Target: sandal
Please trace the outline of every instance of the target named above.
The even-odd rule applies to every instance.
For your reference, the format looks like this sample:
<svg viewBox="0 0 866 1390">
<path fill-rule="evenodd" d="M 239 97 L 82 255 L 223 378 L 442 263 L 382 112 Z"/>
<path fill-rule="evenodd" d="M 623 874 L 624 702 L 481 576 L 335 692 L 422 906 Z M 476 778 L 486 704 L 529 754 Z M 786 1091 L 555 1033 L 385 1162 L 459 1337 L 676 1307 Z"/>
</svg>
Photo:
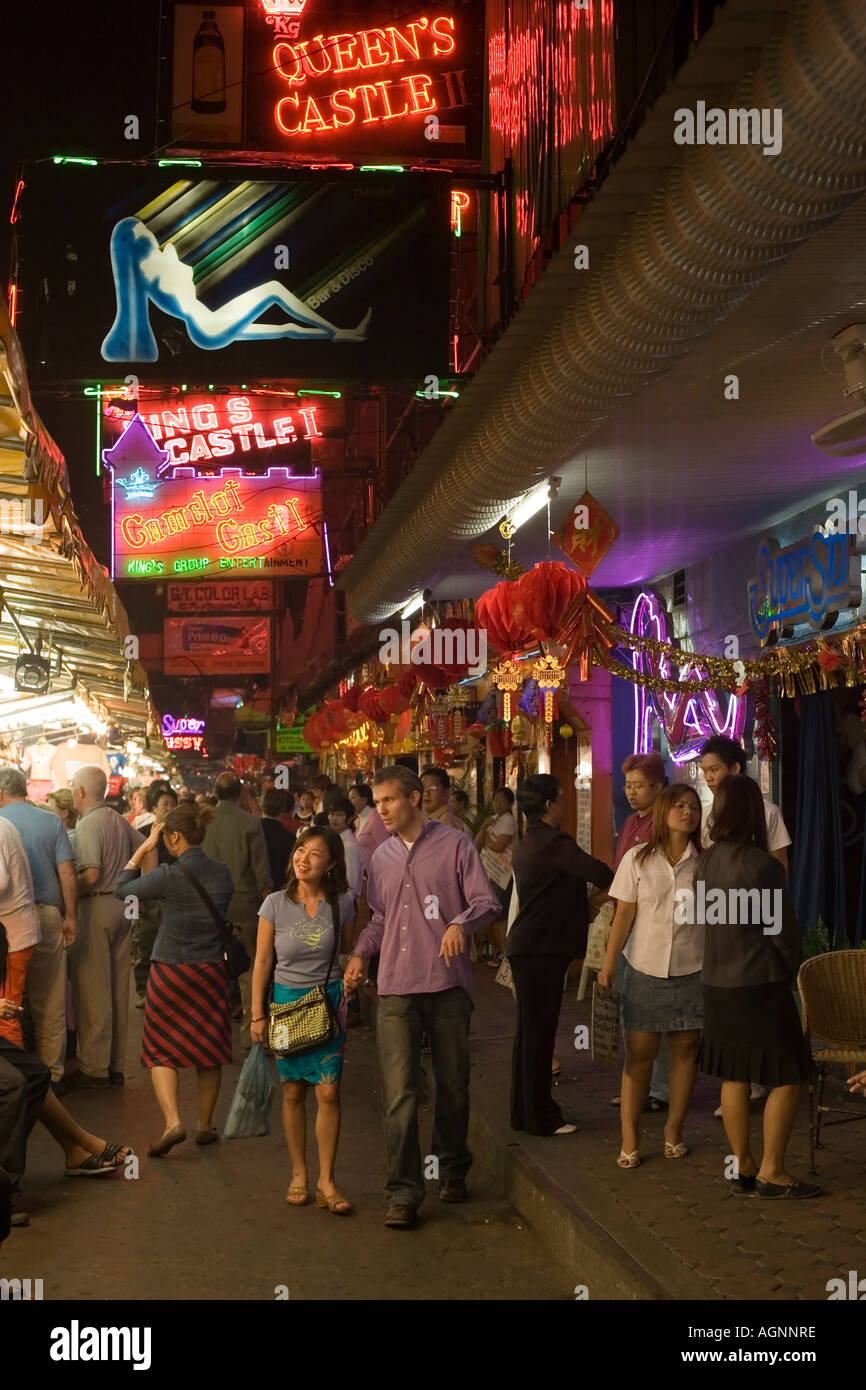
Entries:
<svg viewBox="0 0 866 1390">
<path fill-rule="evenodd" d="M 116 1173 L 118 1165 L 111 1159 L 105 1161 L 107 1150 L 100 1154 L 91 1154 L 74 1168 L 65 1168 L 65 1177 L 81 1176 L 85 1177 L 109 1175 Z"/>
<path fill-rule="evenodd" d="M 103 1162 L 107 1163 L 111 1162 L 116 1166 L 123 1166 L 127 1158 L 133 1156 L 134 1150 L 129 1146 L 110 1143 L 107 1143 L 100 1156 Z"/>
<path fill-rule="evenodd" d="M 308 1187 L 305 1183 L 304 1185 L 291 1185 L 288 1190 L 286 1197 L 286 1203 L 292 1205 L 299 1206 L 307 1204 L 309 1197 Z"/>
<path fill-rule="evenodd" d="M 326 1196 L 317 1187 L 315 1195 L 317 1206 L 323 1209 L 326 1208 L 334 1214 L 351 1214 L 353 1210 L 351 1203 L 338 1192 Z"/>
<path fill-rule="evenodd" d="M 617 1164 L 620 1168 L 627 1169 L 632 1169 L 640 1166 L 641 1160 L 637 1150 L 627 1154 L 622 1149 L 617 1159 Z"/>
<path fill-rule="evenodd" d="M 686 1156 L 689 1152 L 688 1148 L 681 1142 L 675 1144 L 665 1141 L 664 1153 L 665 1159 L 680 1159 Z"/>
</svg>

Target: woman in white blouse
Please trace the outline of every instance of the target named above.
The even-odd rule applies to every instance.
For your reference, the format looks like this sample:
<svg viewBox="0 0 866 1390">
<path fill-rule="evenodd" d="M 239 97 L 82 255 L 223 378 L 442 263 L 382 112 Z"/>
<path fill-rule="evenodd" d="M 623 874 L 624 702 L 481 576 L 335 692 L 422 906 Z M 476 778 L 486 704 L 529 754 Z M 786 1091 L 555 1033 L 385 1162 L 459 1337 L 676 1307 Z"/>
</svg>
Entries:
<svg viewBox="0 0 866 1390">
<path fill-rule="evenodd" d="M 621 998 L 626 1047 L 621 1106 L 622 1148 L 617 1161 L 621 1168 L 638 1167 L 639 1124 L 662 1034 L 667 1034 L 670 1057 L 670 1096 L 665 1135 L 665 1158 L 680 1159 L 689 1152 L 682 1142 L 682 1127 L 696 1077 L 695 1058 L 700 1040 L 702 1021 L 701 973 L 704 927 L 677 921 L 677 893 L 692 889 L 695 862 L 700 851 L 701 804 L 695 789 L 678 783 L 663 789 L 654 803 L 652 837 L 648 844 L 629 850 L 620 864 L 608 893 L 618 902 L 598 985 L 611 988 L 620 951 L 625 947 L 626 970 Z"/>
</svg>

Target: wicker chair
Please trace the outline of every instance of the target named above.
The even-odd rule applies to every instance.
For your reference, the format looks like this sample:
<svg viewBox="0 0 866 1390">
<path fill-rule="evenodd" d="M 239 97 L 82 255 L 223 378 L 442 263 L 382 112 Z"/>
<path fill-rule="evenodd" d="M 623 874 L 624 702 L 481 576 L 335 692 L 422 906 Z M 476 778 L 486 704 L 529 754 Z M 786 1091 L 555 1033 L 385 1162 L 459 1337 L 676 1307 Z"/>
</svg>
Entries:
<svg viewBox="0 0 866 1390">
<path fill-rule="evenodd" d="M 837 1124 L 866 1118 L 866 1106 L 861 1114 L 823 1104 L 825 1078 L 834 1064 L 847 1064 L 849 1078 L 866 1060 L 866 950 L 839 950 L 808 959 L 800 968 L 797 981 L 803 1007 L 803 1026 L 818 1073 L 817 1090 L 814 1080 L 810 1084 L 810 1171 L 815 1174 L 815 1151 L 821 1147 L 821 1132 L 823 1116 L 832 1112 L 843 1115 L 843 1119 L 823 1123 Z M 815 1047 L 812 1037 L 820 1040 L 820 1046 Z"/>
</svg>

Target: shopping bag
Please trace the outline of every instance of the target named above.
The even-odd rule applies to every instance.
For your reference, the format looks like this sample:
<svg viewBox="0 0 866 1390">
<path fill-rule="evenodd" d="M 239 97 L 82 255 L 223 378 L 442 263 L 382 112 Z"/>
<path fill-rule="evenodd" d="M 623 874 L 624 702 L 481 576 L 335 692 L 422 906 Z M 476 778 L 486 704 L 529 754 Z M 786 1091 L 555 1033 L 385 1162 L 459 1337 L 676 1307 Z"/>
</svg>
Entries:
<svg viewBox="0 0 866 1390">
<path fill-rule="evenodd" d="M 495 977 L 495 983 L 502 985 L 508 988 L 512 988 L 513 982 L 512 970 L 508 959 L 504 957 Z"/>
<path fill-rule="evenodd" d="M 620 1008 L 620 995 L 616 990 L 601 988 L 596 980 L 593 986 L 591 1021 L 591 1057 L 593 1062 L 608 1065 L 617 1065 L 619 1060 Z"/>
<path fill-rule="evenodd" d="M 223 1135 L 224 1139 L 261 1136 L 270 1133 L 269 1114 L 275 1085 L 269 1064 L 261 1044 L 254 1044 L 243 1065 L 231 1103 Z"/>
</svg>

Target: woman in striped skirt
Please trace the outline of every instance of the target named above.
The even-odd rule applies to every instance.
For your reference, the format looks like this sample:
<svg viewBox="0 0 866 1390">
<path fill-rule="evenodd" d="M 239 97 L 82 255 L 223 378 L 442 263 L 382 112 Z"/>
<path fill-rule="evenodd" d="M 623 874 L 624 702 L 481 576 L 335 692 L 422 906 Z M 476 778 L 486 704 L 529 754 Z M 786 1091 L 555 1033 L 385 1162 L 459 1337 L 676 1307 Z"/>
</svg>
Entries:
<svg viewBox="0 0 866 1390">
<path fill-rule="evenodd" d="M 118 879 L 114 895 L 124 900 L 162 902 L 162 923 L 152 951 L 145 1006 L 142 1063 L 150 1069 L 153 1087 L 165 1120 L 164 1134 L 148 1148 L 151 1157 L 162 1157 L 187 1137 L 178 1108 L 178 1069 L 195 1067 L 200 1115 L 195 1143 L 206 1146 L 219 1138 L 211 1122 L 220 1087 L 222 1065 L 232 1061 L 229 980 L 223 961 L 223 940 L 220 926 L 190 880 L 190 875 L 199 881 L 219 913 L 224 915 L 233 892 L 233 882 L 228 867 L 206 856 L 200 847 L 206 830 L 205 818 L 195 804 L 183 804 L 169 813 L 162 825 L 154 825 L 148 839 L 135 852 Z M 156 847 L 161 834 L 174 861 L 140 877 L 140 863 L 147 853 Z"/>
</svg>

